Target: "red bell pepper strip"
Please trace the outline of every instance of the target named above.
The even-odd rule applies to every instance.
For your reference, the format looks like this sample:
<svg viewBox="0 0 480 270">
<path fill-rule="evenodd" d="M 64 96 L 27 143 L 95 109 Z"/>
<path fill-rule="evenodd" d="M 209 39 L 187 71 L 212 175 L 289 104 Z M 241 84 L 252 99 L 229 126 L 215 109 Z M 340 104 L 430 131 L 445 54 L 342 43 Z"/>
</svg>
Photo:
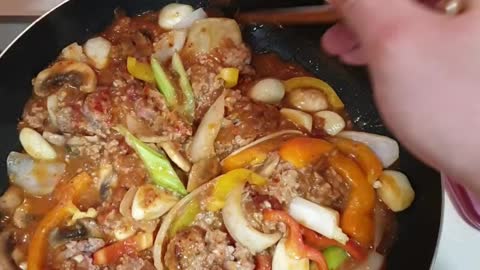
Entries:
<svg viewBox="0 0 480 270">
<path fill-rule="evenodd" d="M 286 245 L 287 250 L 291 253 L 292 257 L 308 258 L 316 263 L 318 270 L 328 270 L 328 266 L 322 253 L 314 248 L 310 246 L 304 244 L 302 234 L 301 225 L 298 223 L 289 215 L 286 212 L 277 210 L 265 210 L 263 213 L 264 220 L 270 222 L 282 222 L 286 224 L 288 228 L 288 232 L 287 236 Z"/>
<path fill-rule="evenodd" d="M 264 254 L 260 254 L 255 256 L 255 263 L 256 265 L 255 270 L 272 270 L 272 257 L 268 255 Z"/>
<path fill-rule="evenodd" d="M 366 250 L 361 247 L 353 240 L 349 240 L 346 245 L 344 245 L 334 240 L 323 236 L 307 228 L 302 226 L 302 231 L 304 242 L 308 245 L 320 250 L 323 250 L 329 247 L 334 246 L 342 248 L 354 259 L 358 261 L 363 261 L 367 256 Z"/>
<path fill-rule="evenodd" d="M 93 256 L 93 263 L 96 265 L 108 265 L 116 263 L 123 255 L 133 254 L 146 249 L 152 246 L 153 242 L 153 238 L 152 234 L 146 233 L 138 233 L 138 234 L 122 241 L 119 241 L 114 243 L 95 252 Z"/>
</svg>

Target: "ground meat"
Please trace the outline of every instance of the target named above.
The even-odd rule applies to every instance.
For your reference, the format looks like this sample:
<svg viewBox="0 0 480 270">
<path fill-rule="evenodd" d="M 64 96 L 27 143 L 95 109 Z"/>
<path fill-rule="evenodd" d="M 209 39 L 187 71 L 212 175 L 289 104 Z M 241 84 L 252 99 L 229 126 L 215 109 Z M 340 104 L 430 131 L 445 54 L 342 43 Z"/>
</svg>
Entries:
<svg viewBox="0 0 480 270">
<path fill-rule="evenodd" d="M 271 233 L 277 230 L 275 224 L 269 223 L 265 223 L 263 219 L 263 211 L 269 209 L 281 210 L 283 208 L 280 202 L 275 198 L 271 196 L 258 193 L 252 186 L 247 186 L 242 197 L 242 203 L 246 217 L 252 227 L 265 233 Z"/>
<path fill-rule="evenodd" d="M 285 129 L 296 129 L 292 123 L 283 119 L 278 109 L 274 106 L 262 103 L 257 103 L 245 96 L 241 95 L 240 91 L 228 91 L 226 98 L 226 116 L 222 128 L 218 134 L 215 146 L 217 154 L 222 158 L 237 149 L 259 138 L 277 131 Z"/>
<path fill-rule="evenodd" d="M 211 269 L 249 269 L 253 270 L 255 267 L 253 254 L 244 247 L 237 243 L 233 245 L 230 238 L 226 232 L 216 229 L 205 230 L 197 226 L 193 226 L 179 233 L 169 242 L 165 256 L 165 262 L 168 269 L 190 269 L 194 270 Z"/>
<path fill-rule="evenodd" d="M 48 114 L 46 106 L 46 100 L 42 98 L 38 98 L 34 99 L 31 99 L 26 105 L 23 112 L 22 121 L 18 126 L 27 126 L 40 131 L 43 131 L 48 121 Z"/>
<path fill-rule="evenodd" d="M 65 248 L 62 252 L 58 253 L 55 259 L 61 263 L 53 264 L 59 266 L 58 270 L 59 269 L 66 270 L 99 270 L 101 267 L 93 265 L 92 254 L 98 250 L 105 246 L 104 240 L 96 238 L 88 238 L 90 239 L 79 241 L 71 241 L 66 244 Z"/>
<path fill-rule="evenodd" d="M 155 268 L 152 263 L 145 259 L 137 257 L 124 256 L 120 259 L 120 263 L 115 268 L 115 270 L 155 270 Z"/>
<path fill-rule="evenodd" d="M 112 122 L 112 117 L 111 110 L 112 106 L 111 93 L 109 89 L 102 90 L 98 90 L 95 92 L 88 95 L 85 100 L 82 108 L 83 114 L 86 118 L 89 125 L 89 130 L 91 130 L 96 134 L 100 134 L 109 133 Z"/>
</svg>

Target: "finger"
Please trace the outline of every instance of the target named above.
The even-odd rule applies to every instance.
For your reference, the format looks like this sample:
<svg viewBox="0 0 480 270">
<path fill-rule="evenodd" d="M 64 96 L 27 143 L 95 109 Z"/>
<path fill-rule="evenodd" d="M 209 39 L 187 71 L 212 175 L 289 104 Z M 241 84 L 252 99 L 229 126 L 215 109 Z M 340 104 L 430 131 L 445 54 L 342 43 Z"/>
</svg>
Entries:
<svg viewBox="0 0 480 270">
<path fill-rule="evenodd" d="M 378 39 L 405 24 L 415 24 L 421 19 L 431 15 L 426 9 L 420 8 L 419 4 L 409 0 L 393 0 L 389 1 L 381 0 L 332 0 L 332 2 L 342 13 L 346 22 L 352 29 L 360 39 L 360 43 L 367 45 L 373 40 Z"/>
<path fill-rule="evenodd" d="M 361 47 L 358 47 L 354 49 L 341 55 L 340 54 L 340 59 L 345 63 L 351 65 L 363 65 L 367 64 L 367 59 L 366 55 Z"/>
<path fill-rule="evenodd" d="M 322 46 L 327 53 L 334 55 L 338 55 L 343 54 L 350 51 L 359 45 L 359 41 L 351 30 L 343 24 L 339 23 L 327 30 L 327 31 L 323 36 L 321 42 L 322 42 Z"/>
</svg>

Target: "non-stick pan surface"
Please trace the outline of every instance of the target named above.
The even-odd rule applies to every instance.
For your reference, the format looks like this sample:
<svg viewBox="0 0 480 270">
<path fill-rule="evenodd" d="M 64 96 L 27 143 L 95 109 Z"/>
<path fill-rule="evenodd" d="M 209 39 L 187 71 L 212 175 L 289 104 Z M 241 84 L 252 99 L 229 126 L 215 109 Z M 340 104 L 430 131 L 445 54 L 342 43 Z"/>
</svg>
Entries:
<svg viewBox="0 0 480 270">
<path fill-rule="evenodd" d="M 19 148 L 16 126 L 25 103 L 31 94 L 32 88 L 31 79 L 57 57 L 62 48 L 73 42 L 83 42 L 93 35 L 102 31 L 112 22 L 114 9 L 120 7 L 130 15 L 139 14 L 146 11 L 159 9 L 170 1 L 160 0 L 72 0 L 65 3 L 39 21 L 19 38 L 4 54 L 0 59 L 0 170 L 1 176 L 0 187 L 3 191 L 8 185 L 5 162 L 8 152 Z M 388 134 L 374 106 L 369 83 L 364 71 L 345 67 L 336 60 L 329 57 L 322 52 L 319 45 L 319 39 L 325 27 L 279 28 L 278 27 L 244 27 L 244 37 L 255 52 L 276 52 L 284 59 L 298 63 L 317 76 L 327 81 L 337 90 L 357 128 L 370 132 Z M 409 177 L 416 192 L 416 199 L 412 207 L 398 215 L 399 227 L 398 239 L 387 260 L 387 269 L 429 269 L 433 259 L 440 225 L 442 201 L 440 177 L 438 173 L 416 160 L 406 151 L 401 152 L 400 167 Z M 238 8 L 251 8 L 259 6 L 282 6 L 308 4 L 308 1 L 265 1 L 241 0 L 241 5 L 231 5 L 225 10 L 228 15 Z M 197 6 L 208 6 L 208 1 L 182 1 Z"/>
</svg>

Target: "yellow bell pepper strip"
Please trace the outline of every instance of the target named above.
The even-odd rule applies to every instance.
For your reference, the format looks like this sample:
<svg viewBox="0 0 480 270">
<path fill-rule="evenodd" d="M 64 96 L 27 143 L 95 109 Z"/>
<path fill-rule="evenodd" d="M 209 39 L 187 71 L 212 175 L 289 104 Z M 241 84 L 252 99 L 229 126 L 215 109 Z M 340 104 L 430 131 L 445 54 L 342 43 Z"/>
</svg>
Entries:
<svg viewBox="0 0 480 270">
<path fill-rule="evenodd" d="M 322 156 L 332 151 L 335 147 L 330 143 L 322 139 L 303 137 L 297 137 L 289 140 L 282 145 L 281 146 L 279 152 L 280 156 L 283 160 L 287 161 L 293 165 L 297 168 L 302 168 L 314 163 L 314 162 L 319 160 Z"/>
<path fill-rule="evenodd" d="M 148 173 L 154 184 L 184 196 L 187 192 L 184 185 L 176 173 L 166 156 L 150 147 L 141 141 L 132 134 L 124 127 L 118 126 L 115 130 L 125 137 L 125 141 L 130 147 L 134 149 L 137 154 L 143 162 Z"/>
<path fill-rule="evenodd" d="M 297 77 L 288 80 L 284 82 L 287 93 L 292 91 L 296 89 L 305 88 L 311 88 L 320 90 L 326 96 L 329 103 L 334 110 L 340 110 L 344 108 L 344 104 L 338 96 L 333 88 L 325 82 L 319 79 L 311 77 Z"/>
<path fill-rule="evenodd" d="M 290 254 L 292 258 L 307 258 L 315 262 L 318 270 L 328 270 L 327 262 L 321 252 L 310 246 L 304 244 L 301 227 L 301 225 L 285 212 L 277 210 L 265 210 L 263 213 L 264 220 L 268 222 L 281 222 L 285 224 L 288 228 L 286 243 L 286 249 Z"/>
<path fill-rule="evenodd" d="M 131 254 L 135 254 L 146 249 L 150 248 L 153 244 L 153 235 L 150 233 L 139 233 L 125 240 L 116 242 L 95 252 L 93 255 L 93 263 L 96 265 L 108 265 L 115 264 L 122 256 Z"/>
<path fill-rule="evenodd" d="M 381 162 L 373 151 L 366 145 L 362 143 L 353 141 L 348 139 L 337 137 L 328 139 L 344 154 L 353 157 L 355 161 L 359 164 L 363 171 L 366 173 L 368 182 L 371 184 L 379 178 L 383 171 L 383 167 Z"/>
<path fill-rule="evenodd" d="M 214 212 L 219 210 L 223 208 L 227 197 L 230 192 L 231 191 L 236 188 L 247 182 L 254 185 L 264 185 L 268 182 L 266 179 L 250 170 L 246 169 L 235 169 L 221 176 L 216 180 L 211 196 L 207 205 L 207 210 Z"/>
<path fill-rule="evenodd" d="M 193 122 L 194 117 L 195 105 L 195 99 L 192 87 L 189 80 L 183 64 L 180 57 L 178 53 L 174 53 L 172 60 L 172 66 L 174 70 L 179 76 L 179 85 L 182 90 L 184 98 L 183 111 L 187 119 L 190 123 Z"/>
<path fill-rule="evenodd" d="M 367 248 L 372 245 L 374 236 L 374 220 L 375 192 L 372 185 L 367 180 L 366 176 L 356 162 L 340 153 L 338 153 L 329 157 L 329 163 L 336 172 L 350 184 L 351 191 L 344 210 L 341 216 L 341 227 L 343 231 L 354 239 L 359 242 L 360 245 Z"/>
<path fill-rule="evenodd" d="M 224 87 L 227 88 L 231 88 L 235 87 L 238 83 L 239 78 L 239 74 L 240 72 L 238 68 L 233 68 L 229 67 L 231 68 L 222 68 L 218 76 L 220 78 L 225 81 Z"/>
<path fill-rule="evenodd" d="M 31 239 L 28 251 L 28 258 L 27 263 L 28 269 L 36 270 L 40 270 L 44 269 L 45 257 L 49 236 L 52 230 L 57 227 L 79 211 L 72 201 L 74 201 L 88 186 L 92 184 L 92 178 L 86 173 L 81 173 L 68 182 L 64 186 L 60 187 L 59 194 L 56 198 L 59 199 L 59 204 L 56 206 L 45 215 L 39 223 Z"/>
<path fill-rule="evenodd" d="M 180 216 L 178 216 L 174 222 L 169 230 L 169 236 L 172 237 L 178 233 L 192 224 L 197 214 L 201 212 L 201 208 L 200 203 L 196 200 L 192 200 L 185 208 L 182 212 Z"/>
<path fill-rule="evenodd" d="M 127 70 L 131 76 L 132 75 L 134 78 L 150 83 L 154 83 L 155 81 L 151 67 L 148 64 L 144 63 L 138 62 L 136 58 L 132 57 L 128 57 L 127 60 Z"/>
<path fill-rule="evenodd" d="M 171 108 L 176 108 L 177 104 L 178 104 L 176 91 L 166 73 L 159 62 L 153 57 L 151 59 L 151 66 L 155 80 L 160 91 L 164 96 L 168 106 Z"/>
</svg>

